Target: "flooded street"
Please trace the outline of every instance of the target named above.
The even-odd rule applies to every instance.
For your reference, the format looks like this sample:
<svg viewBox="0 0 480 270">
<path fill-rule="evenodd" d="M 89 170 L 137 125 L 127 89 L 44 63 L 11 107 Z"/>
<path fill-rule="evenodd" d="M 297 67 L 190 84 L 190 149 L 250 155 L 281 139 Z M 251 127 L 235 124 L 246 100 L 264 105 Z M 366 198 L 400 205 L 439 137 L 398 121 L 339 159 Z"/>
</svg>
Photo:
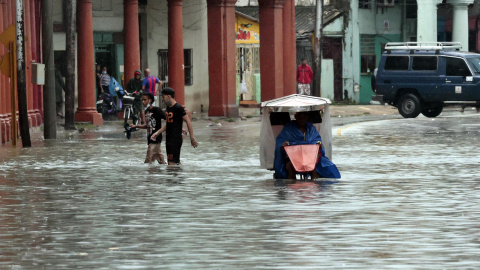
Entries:
<svg viewBox="0 0 480 270">
<path fill-rule="evenodd" d="M 222 126 L 208 126 L 205 120 L 194 122 L 195 137 L 201 143 L 196 150 L 186 142 L 181 149 L 183 166 L 143 165 L 146 149 L 145 131 L 136 132 L 130 141 L 124 137 L 120 127 L 106 126 L 99 131 L 72 135 L 61 134 L 56 142 L 34 141 L 31 150 L 0 146 L 0 269 L 476 269 L 480 268 L 480 184 L 478 147 L 480 135 L 480 114 L 465 114 L 448 117 L 407 119 L 391 119 L 338 126 L 333 131 L 333 159 L 342 174 L 340 181 L 299 182 L 291 184 L 272 181 L 272 172 L 261 169 L 258 156 L 260 125 L 258 117 L 231 124 L 221 120 Z"/>
</svg>

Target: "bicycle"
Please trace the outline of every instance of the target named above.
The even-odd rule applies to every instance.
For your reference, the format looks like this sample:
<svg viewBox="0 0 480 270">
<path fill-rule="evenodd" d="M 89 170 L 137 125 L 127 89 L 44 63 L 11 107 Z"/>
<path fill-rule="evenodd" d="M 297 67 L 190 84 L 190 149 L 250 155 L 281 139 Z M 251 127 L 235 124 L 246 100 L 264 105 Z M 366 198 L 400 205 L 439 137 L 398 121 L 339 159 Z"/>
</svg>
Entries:
<svg viewBox="0 0 480 270">
<path fill-rule="evenodd" d="M 132 121 L 132 124 L 137 126 L 140 120 L 140 111 L 135 110 L 135 103 L 141 102 L 140 99 L 140 95 L 139 93 L 135 91 L 134 93 L 128 93 L 125 89 L 125 95 L 123 96 L 124 118 L 124 126 L 126 130 L 126 134 L 128 139 L 130 139 L 131 131 L 135 131 L 136 130 L 131 130 L 129 126 L 128 121 L 131 117 Z"/>
</svg>

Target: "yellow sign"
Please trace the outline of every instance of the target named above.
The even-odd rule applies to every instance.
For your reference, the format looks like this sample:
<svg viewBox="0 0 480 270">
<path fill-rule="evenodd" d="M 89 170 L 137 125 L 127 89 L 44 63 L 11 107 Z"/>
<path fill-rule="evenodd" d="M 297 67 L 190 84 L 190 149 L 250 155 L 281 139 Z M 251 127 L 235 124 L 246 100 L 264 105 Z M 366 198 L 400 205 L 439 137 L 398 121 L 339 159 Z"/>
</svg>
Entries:
<svg viewBox="0 0 480 270">
<path fill-rule="evenodd" d="M 10 53 L 6 53 L 2 56 L 0 56 L 0 70 L 5 76 L 10 77 L 11 75 L 10 70 L 11 66 L 10 63 L 10 56 L 9 58 Z"/>
<path fill-rule="evenodd" d="M 236 44 L 260 44 L 260 37 L 259 26 L 258 22 L 237 13 L 235 17 Z"/>
<path fill-rule="evenodd" d="M 4 46 L 8 48 L 9 41 L 10 42 L 16 41 L 15 40 L 16 36 L 15 27 L 12 23 L 5 31 L 0 34 L 0 41 Z"/>
<path fill-rule="evenodd" d="M 8 49 L 6 50 L 10 49 L 10 43 L 15 41 L 16 35 L 15 31 L 15 27 L 12 23 L 5 31 L 0 34 L 0 43 L 1 43 Z M 10 57 L 11 53 L 12 52 L 7 52 L 2 56 L 0 56 L 0 70 L 5 76 L 10 77 L 11 77 L 11 58 L 13 58 L 14 57 Z"/>
</svg>

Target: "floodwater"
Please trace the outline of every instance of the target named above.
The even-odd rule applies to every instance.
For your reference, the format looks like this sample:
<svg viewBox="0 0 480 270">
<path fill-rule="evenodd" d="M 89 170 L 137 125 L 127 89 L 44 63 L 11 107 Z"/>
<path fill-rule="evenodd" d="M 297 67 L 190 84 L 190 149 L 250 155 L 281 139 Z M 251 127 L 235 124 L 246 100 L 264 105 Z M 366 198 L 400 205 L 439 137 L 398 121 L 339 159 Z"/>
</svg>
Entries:
<svg viewBox="0 0 480 270">
<path fill-rule="evenodd" d="M 194 122 L 196 138 L 201 144 L 196 150 L 186 143 L 182 149 L 183 166 L 143 165 L 147 145 L 142 130 L 130 140 L 125 139 L 118 127 L 104 126 L 101 131 L 70 135 L 62 133 L 56 143 L 35 140 L 31 149 L 0 147 L 0 269 L 476 269 L 480 268 L 480 178 L 478 172 L 479 118 L 472 113 L 471 117 L 396 119 L 362 123 L 339 127 L 334 130 L 334 160 L 343 175 L 339 181 L 298 182 L 293 184 L 272 181 L 272 172 L 260 169 L 258 158 L 258 137 L 260 126 L 257 118 L 237 123 L 222 122 L 222 126 L 210 126 L 204 121 Z"/>
</svg>

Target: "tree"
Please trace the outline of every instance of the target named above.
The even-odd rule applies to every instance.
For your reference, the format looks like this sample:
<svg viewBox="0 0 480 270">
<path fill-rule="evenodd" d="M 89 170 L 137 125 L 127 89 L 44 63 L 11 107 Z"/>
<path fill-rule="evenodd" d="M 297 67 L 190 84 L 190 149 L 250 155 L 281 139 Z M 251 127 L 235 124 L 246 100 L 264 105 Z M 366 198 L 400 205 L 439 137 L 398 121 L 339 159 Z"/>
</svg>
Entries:
<svg viewBox="0 0 480 270">
<path fill-rule="evenodd" d="M 27 101 L 26 79 L 25 70 L 26 67 L 25 62 L 25 54 L 24 21 L 24 17 L 23 10 L 24 12 L 23 0 L 16 0 L 16 27 L 17 59 L 17 90 L 18 100 L 19 122 L 22 144 L 23 147 L 31 147 L 31 141 L 29 127 Z M 15 123 L 12 122 L 13 128 L 15 128 Z"/>
<path fill-rule="evenodd" d="M 45 83 L 43 91 L 44 121 L 44 139 L 56 139 L 56 121 L 55 86 L 55 71 L 54 60 L 53 37 L 53 21 L 52 17 L 53 4 L 53 0 L 42 0 L 41 4 L 42 12 L 42 32 L 43 60 L 45 64 Z"/>
<path fill-rule="evenodd" d="M 66 0 L 63 2 L 64 14 L 64 24 L 66 31 L 66 70 L 65 79 L 66 77 L 65 86 L 65 130 L 72 130 L 76 129 L 74 122 L 74 109 L 75 87 L 75 57 L 76 53 L 75 46 L 76 38 L 75 40 L 76 18 L 76 0 Z"/>
</svg>

